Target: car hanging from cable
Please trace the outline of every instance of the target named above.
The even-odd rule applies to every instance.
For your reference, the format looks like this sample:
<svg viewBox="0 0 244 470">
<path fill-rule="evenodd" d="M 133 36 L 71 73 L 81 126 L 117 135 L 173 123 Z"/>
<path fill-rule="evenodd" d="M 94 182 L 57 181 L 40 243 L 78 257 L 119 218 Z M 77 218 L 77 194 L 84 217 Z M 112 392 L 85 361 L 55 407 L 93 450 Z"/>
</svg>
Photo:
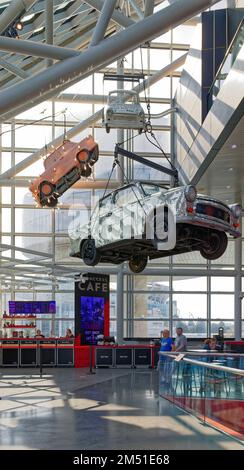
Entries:
<svg viewBox="0 0 244 470">
<path fill-rule="evenodd" d="M 33 180 L 29 188 L 39 207 L 47 206 L 50 207 L 56 207 L 59 197 L 66 191 L 77 181 L 82 177 L 88 178 L 92 172 L 92 166 L 97 162 L 99 154 L 98 144 L 94 141 L 93 137 L 90 135 L 79 142 L 73 142 L 69 140 L 64 140 L 63 144 L 54 150 L 44 161 L 44 165 L 45 171 L 38 177 Z"/>
<path fill-rule="evenodd" d="M 145 128 L 145 114 L 143 109 L 140 103 L 139 96 L 138 92 L 131 90 L 127 90 L 120 89 L 109 92 L 107 105 L 105 107 L 103 111 L 102 125 L 106 128 L 106 132 L 109 133 L 111 128 L 133 129 L 138 131 L 140 134 Z M 126 101 L 131 100 L 131 103 Z"/>
<path fill-rule="evenodd" d="M 82 227 L 78 226 L 70 235 L 71 256 L 81 258 L 87 266 L 94 266 L 101 262 L 106 263 L 119 264 L 128 260 L 130 269 L 134 273 L 140 273 L 145 269 L 148 261 L 167 256 L 175 255 L 188 252 L 197 251 L 207 260 L 215 260 L 223 255 L 227 247 L 228 242 L 227 233 L 235 238 L 240 237 L 240 220 L 242 209 L 239 204 L 228 205 L 213 197 L 202 195 L 198 195 L 195 186 L 191 185 L 177 187 L 170 189 L 148 182 L 133 182 L 116 190 L 100 199 L 91 216 L 89 224 Z M 170 232 L 169 227 L 174 223 L 175 233 L 175 241 L 173 246 L 169 245 L 167 236 Z M 163 226 L 159 227 L 162 219 Z"/>
</svg>

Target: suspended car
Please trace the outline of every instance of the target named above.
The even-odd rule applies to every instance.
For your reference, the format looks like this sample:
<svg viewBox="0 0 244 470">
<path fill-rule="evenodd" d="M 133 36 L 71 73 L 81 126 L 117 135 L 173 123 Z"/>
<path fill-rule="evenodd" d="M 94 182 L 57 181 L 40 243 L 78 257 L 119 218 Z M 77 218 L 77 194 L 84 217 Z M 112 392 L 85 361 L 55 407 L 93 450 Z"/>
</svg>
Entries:
<svg viewBox="0 0 244 470">
<path fill-rule="evenodd" d="M 139 94 L 132 90 L 114 90 L 109 93 L 107 106 L 105 106 L 103 113 L 103 117 L 102 121 L 103 125 L 106 129 L 106 132 L 109 133 L 111 128 L 133 129 L 137 130 L 141 133 L 145 127 L 145 114 L 139 100 Z M 131 102 L 124 102 L 127 101 L 131 98 Z"/>
<path fill-rule="evenodd" d="M 82 177 L 90 177 L 92 170 L 92 166 L 97 162 L 99 154 L 98 145 L 90 134 L 88 137 L 77 143 L 67 140 L 59 147 L 52 152 L 44 161 L 45 171 L 31 183 L 29 188 L 33 195 L 39 206 L 56 207 L 58 200 L 58 198 L 78 180 Z"/>
<path fill-rule="evenodd" d="M 78 227 L 70 235 L 71 251 L 70 256 L 82 258 L 85 264 L 93 266 L 100 262 L 118 264 L 129 260 L 129 267 L 133 273 L 138 273 L 144 270 L 149 260 L 198 250 L 205 259 L 214 260 L 222 256 L 228 245 L 227 232 L 235 238 L 240 237 L 240 224 L 242 208 L 239 204 L 229 206 L 217 199 L 203 195 L 198 195 L 195 187 L 190 185 L 167 190 L 159 185 L 146 182 L 141 182 L 128 185 L 116 190 L 100 200 L 93 212 L 88 226 Z M 175 234 L 174 245 L 165 248 L 165 237 L 161 238 L 162 228 L 165 235 L 170 233 L 169 226 L 174 222 Z M 157 225 L 161 223 L 160 216 L 164 213 L 161 231 L 157 229 Z M 174 207 L 174 218 L 171 217 L 171 207 Z"/>
</svg>

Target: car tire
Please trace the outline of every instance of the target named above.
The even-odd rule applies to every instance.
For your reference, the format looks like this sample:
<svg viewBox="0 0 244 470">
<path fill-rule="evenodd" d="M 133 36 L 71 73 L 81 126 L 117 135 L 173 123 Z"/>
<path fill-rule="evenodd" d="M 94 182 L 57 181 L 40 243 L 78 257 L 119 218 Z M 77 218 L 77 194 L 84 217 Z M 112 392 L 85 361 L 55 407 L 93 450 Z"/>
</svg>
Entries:
<svg viewBox="0 0 244 470">
<path fill-rule="evenodd" d="M 141 272 L 146 268 L 147 264 L 147 257 L 137 256 L 139 257 L 132 257 L 130 261 L 129 259 L 129 267 L 132 272 L 136 274 Z"/>
<path fill-rule="evenodd" d="M 81 247 L 81 257 L 86 265 L 90 266 L 94 266 L 98 264 L 100 260 L 100 255 L 95 245 L 95 241 L 92 239 L 86 239 L 83 243 Z"/>
<path fill-rule="evenodd" d="M 86 165 L 86 168 L 83 167 L 81 170 L 81 175 L 82 177 L 86 177 L 86 178 L 90 176 L 92 172 L 91 168 L 89 167 L 91 166 Z"/>
<path fill-rule="evenodd" d="M 208 260 L 215 260 L 219 258 L 223 255 L 226 250 L 228 244 L 228 240 L 227 236 L 225 232 L 220 232 L 216 231 L 214 232 L 210 232 L 210 234 L 206 243 L 200 248 L 200 252 L 203 257 Z"/>
<path fill-rule="evenodd" d="M 49 198 L 45 201 L 45 206 L 50 207 L 52 208 L 57 206 L 58 201 L 57 197 L 53 196 Z"/>
</svg>

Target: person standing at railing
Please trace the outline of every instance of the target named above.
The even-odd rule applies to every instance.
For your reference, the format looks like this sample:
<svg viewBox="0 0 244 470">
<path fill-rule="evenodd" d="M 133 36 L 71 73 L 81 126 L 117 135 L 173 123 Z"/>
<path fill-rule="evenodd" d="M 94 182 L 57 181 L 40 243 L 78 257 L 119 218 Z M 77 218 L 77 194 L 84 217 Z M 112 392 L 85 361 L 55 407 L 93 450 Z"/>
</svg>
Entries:
<svg viewBox="0 0 244 470">
<path fill-rule="evenodd" d="M 171 381 L 172 372 L 173 372 L 172 366 L 173 362 L 171 358 L 167 356 L 161 355 L 159 361 L 158 368 L 160 372 L 160 382 L 161 384 L 170 385 Z M 168 352 L 172 351 L 173 344 L 173 340 L 169 335 L 169 331 L 168 329 L 164 329 L 161 333 L 161 341 L 160 352 Z"/>
<path fill-rule="evenodd" d="M 169 335 L 169 330 L 167 329 L 163 329 L 165 330 L 161 331 L 161 342 L 160 351 L 164 352 L 171 351 L 172 349 L 173 344 L 173 340 Z M 161 357 L 163 357 L 162 355 Z"/>
<path fill-rule="evenodd" d="M 173 351 L 177 352 L 181 352 L 186 351 L 187 347 L 187 339 L 185 335 L 183 335 L 183 330 L 181 327 L 177 327 L 176 329 L 176 333 L 177 335 L 175 339 L 174 345 L 172 349 Z"/>
</svg>

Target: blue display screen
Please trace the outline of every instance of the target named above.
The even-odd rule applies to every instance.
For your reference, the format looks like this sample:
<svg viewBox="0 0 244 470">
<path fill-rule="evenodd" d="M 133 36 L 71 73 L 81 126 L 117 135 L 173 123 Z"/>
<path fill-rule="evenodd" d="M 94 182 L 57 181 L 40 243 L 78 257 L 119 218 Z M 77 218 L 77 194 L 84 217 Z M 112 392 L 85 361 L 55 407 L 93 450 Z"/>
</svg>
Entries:
<svg viewBox="0 0 244 470">
<path fill-rule="evenodd" d="M 35 315 L 42 314 L 55 314 L 56 312 L 56 302 L 54 301 L 9 301 L 9 314 L 11 315 L 22 314 L 37 314 Z"/>
<path fill-rule="evenodd" d="M 81 326 L 80 330 L 82 339 L 82 344 L 96 344 L 97 339 L 97 335 L 104 333 L 104 311 L 105 299 L 101 297 L 84 297 L 86 296 L 80 298 L 80 316 Z"/>
</svg>

